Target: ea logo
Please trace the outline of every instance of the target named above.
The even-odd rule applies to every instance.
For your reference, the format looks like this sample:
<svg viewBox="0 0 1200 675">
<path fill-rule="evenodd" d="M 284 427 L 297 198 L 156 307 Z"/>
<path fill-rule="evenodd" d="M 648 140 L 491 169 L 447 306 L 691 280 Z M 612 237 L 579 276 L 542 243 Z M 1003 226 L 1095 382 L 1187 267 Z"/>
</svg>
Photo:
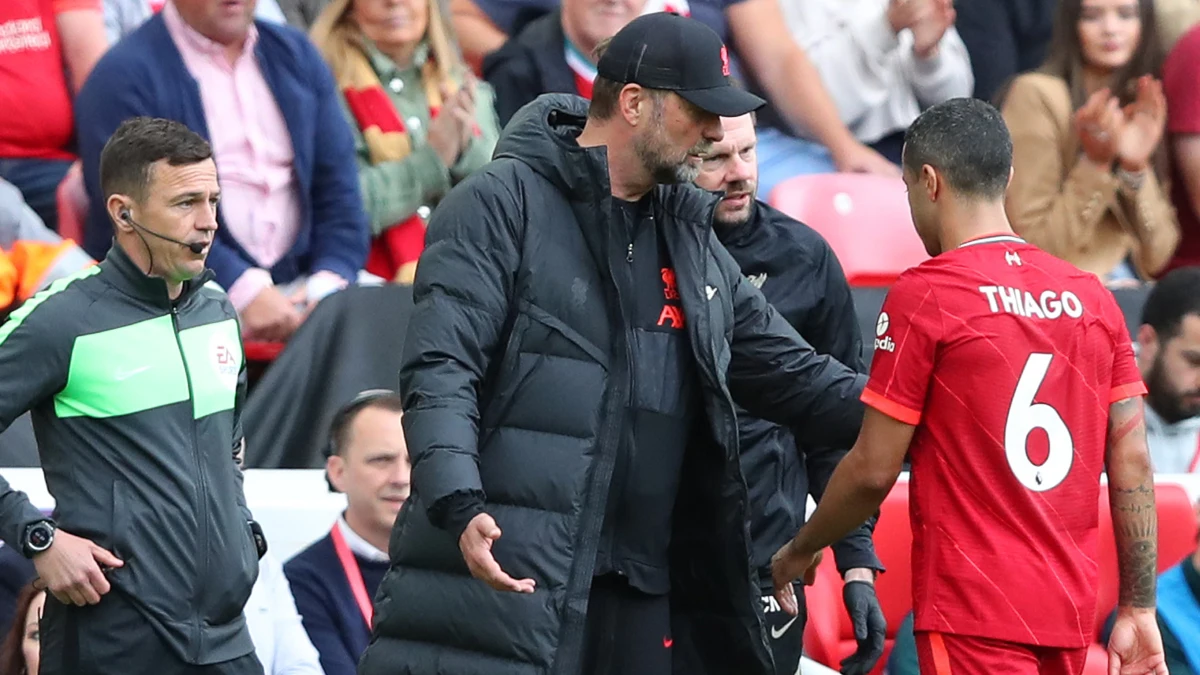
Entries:
<svg viewBox="0 0 1200 675">
<path fill-rule="evenodd" d="M 222 333 L 217 333 L 211 338 L 208 351 L 210 361 L 219 381 L 228 389 L 236 389 L 238 376 L 241 363 L 241 352 L 237 344 L 231 340 L 229 336 Z"/>
<path fill-rule="evenodd" d="M 878 318 L 876 328 L 876 333 L 877 337 L 882 337 L 888 330 L 890 324 L 889 315 L 885 312 L 881 312 Z"/>
</svg>

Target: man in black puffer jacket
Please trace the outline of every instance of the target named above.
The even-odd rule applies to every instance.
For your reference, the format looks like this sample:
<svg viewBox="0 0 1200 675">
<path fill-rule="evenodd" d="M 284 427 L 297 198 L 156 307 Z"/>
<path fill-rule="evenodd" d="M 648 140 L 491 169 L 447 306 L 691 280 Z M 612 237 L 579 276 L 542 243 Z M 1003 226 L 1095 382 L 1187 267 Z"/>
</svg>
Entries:
<svg viewBox="0 0 1200 675">
<path fill-rule="evenodd" d="M 751 115 L 723 119 L 724 137 L 704 159 L 697 185 L 724 195 L 716 211 L 713 229 L 749 281 L 818 352 L 829 355 L 861 371 L 861 336 L 850 288 L 835 253 L 819 233 L 757 199 L 756 133 Z M 748 485 L 753 563 L 759 571 L 760 589 L 778 675 L 793 675 L 799 666 L 806 615 L 791 616 L 775 601 L 770 559 L 804 525 L 808 496 L 820 499 L 833 472 L 848 448 L 798 444 L 792 430 L 739 410 L 741 461 Z M 858 640 L 858 650 L 842 663 L 842 675 L 866 675 L 882 655 L 887 624 L 873 588 L 876 573 L 884 570 L 875 553 L 872 539 L 875 517 L 832 547 L 839 573 L 844 577 L 843 597 Z M 797 584 L 799 598 L 803 587 Z"/>
<path fill-rule="evenodd" d="M 766 675 L 773 672 L 746 525 L 748 497 L 739 462 L 735 400 L 755 414 L 797 428 L 806 442 L 849 446 L 861 423 L 863 378 L 829 357 L 817 355 L 746 280 L 711 230 L 716 196 L 687 184 L 697 176 L 701 154 L 722 135 L 719 117 L 747 113 L 763 102 L 730 84 L 725 47 L 711 30 L 690 19 L 662 13 L 638 18 L 617 34 L 602 57 L 592 103 L 570 95 L 544 95 L 515 115 L 497 146 L 496 160 L 451 191 L 434 215 L 418 270 L 400 383 L 405 402 L 404 427 L 413 465 L 411 495 L 397 519 L 390 544 L 391 566 L 377 593 L 372 641 L 359 665 L 361 675 L 700 675 Z"/>
</svg>

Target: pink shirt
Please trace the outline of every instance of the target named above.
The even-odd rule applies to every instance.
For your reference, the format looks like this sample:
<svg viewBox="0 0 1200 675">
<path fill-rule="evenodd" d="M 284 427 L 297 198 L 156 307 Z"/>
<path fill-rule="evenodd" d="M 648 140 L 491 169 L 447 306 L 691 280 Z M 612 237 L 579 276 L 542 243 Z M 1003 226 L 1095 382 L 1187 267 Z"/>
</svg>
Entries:
<svg viewBox="0 0 1200 675">
<path fill-rule="evenodd" d="M 252 268 L 236 280 L 228 292 L 232 302 L 240 312 L 266 287 L 273 284 L 268 269 L 284 256 L 294 244 L 300 228 L 301 208 L 292 166 L 294 153 L 286 122 L 259 67 L 254 50 L 258 32 L 252 24 L 241 53 L 232 65 L 225 54 L 225 47 L 203 36 L 185 23 L 172 2 L 168 2 L 162 12 L 166 26 L 190 73 L 197 81 L 222 189 L 222 221 L 234 238 L 263 268 Z"/>
</svg>

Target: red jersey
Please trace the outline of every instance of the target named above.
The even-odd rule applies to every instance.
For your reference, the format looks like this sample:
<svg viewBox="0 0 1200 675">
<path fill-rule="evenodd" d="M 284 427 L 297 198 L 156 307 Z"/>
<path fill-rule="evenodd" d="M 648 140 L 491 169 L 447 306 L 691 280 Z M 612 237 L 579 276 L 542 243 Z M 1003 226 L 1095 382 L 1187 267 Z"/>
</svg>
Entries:
<svg viewBox="0 0 1200 675">
<path fill-rule="evenodd" d="M 101 0 L 0 0 L 0 158 L 74 159 L 68 148 L 74 129 L 72 95 L 66 78 L 63 52 L 56 23 L 58 14 L 77 10 L 102 11 Z"/>
<path fill-rule="evenodd" d="M 871 375 L 862 398 L 868 405 L 916 428 L 911 447 L 910 515 L 913 533 L 913 597 L 916 629 L 968 635 L 1039 646 L 1078 648 L 1093 642 L 1096 594 L 1099 480 L 1104 466 L 1109 404 L 1145 393 L 1122 314 L 1112 295 L 1093 274 L 1086 273 L 1009 234 L 971 240 L 904 273 L 890 290 L 878 319 Z"/>
</svg>

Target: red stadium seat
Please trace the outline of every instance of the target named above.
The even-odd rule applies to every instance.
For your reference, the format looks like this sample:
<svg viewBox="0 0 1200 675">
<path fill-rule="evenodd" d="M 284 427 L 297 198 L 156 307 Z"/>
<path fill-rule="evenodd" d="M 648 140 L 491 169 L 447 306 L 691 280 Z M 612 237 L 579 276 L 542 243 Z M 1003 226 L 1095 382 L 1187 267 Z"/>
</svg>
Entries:
<svg viewBox="0 0 1200 675">
<path fill-rule="evenodd" d="M 271 362 L 281 353 L 286 346 L 286 343 L 278 342 L 250 341 L 245 341 L 243 345 L 246 360 L 250 362 Z"/>
<path fill-rule="evenodd" d="M 896 629 L 911 609 L 911 553 L 912 535 L 908 515 L 908 483 L 902 481 L 897 483 L 882 506 L 880 519 L 875 532 L 875 542 L 878 554 L 888 571 L 877 579 L 877 591 L 888 625 L 885 655 L 873 673 L 880 673 L 892 648 Z M 841 601 L 841 582 L 831 555 L 827 552 L 819 571 L 816 584 L 807 590 L 808 624 L 805 636 L 805 648 L 810 658 L 836 669 L 841 659 L 856 650 L 852 626 Z M 1178 484 L 1160 483 L 1155 486 L 1158 518 L 1158 570 L 1162 572 L 1178 563 L 1195 550 L 1197 543 L 1197 516 L 1187 491 Z M 1100 494 L 1098 548 L 1099 581 L 1095 617 L 1095 635 L 1097 640 L 1107 618 L 1116 606 L 1118 595 L 1117 557 L 1107 490 L 1102 488 Z M 1090 647 L 1084 675 L 1102 675 L 1107 673 L 1107 649 L 1098 642 Z"/>
<path fill-rule="evenodd" d="M 901 272 L 926 260 L 928 256 L 913 227 L 904 185 L 902 179 L 863 174 L 840 173 L 798 176 L 778 184 L 769 197 L 769 204 L 812 227 L 826 239 L 837 256 L 851 286 L 890 286 Z"/>
<path fill-rule="evenodd" d="M 874 538 L 877 554 L 888 571 L 877 578 L 877 592 L 888 626 L 885 653 L 872 673 L 881 673 L 891 650 L 896 631 L 911 608 L 911 556 L 912 536 L 909 520 L 908 502 L 909 488 L 907 482 L 896 483 L 881 507 Z M 806 590 L 808 621 L 805 637 L 805 649 L 811 658 L 836 669 L 841 660 L 855 651 L 857 647 L 851 622 L 845 610 L 841 595 L 842 584 L 831 552 L 827 551 L 820 568 L 816 584 Z"/>
</svg>

